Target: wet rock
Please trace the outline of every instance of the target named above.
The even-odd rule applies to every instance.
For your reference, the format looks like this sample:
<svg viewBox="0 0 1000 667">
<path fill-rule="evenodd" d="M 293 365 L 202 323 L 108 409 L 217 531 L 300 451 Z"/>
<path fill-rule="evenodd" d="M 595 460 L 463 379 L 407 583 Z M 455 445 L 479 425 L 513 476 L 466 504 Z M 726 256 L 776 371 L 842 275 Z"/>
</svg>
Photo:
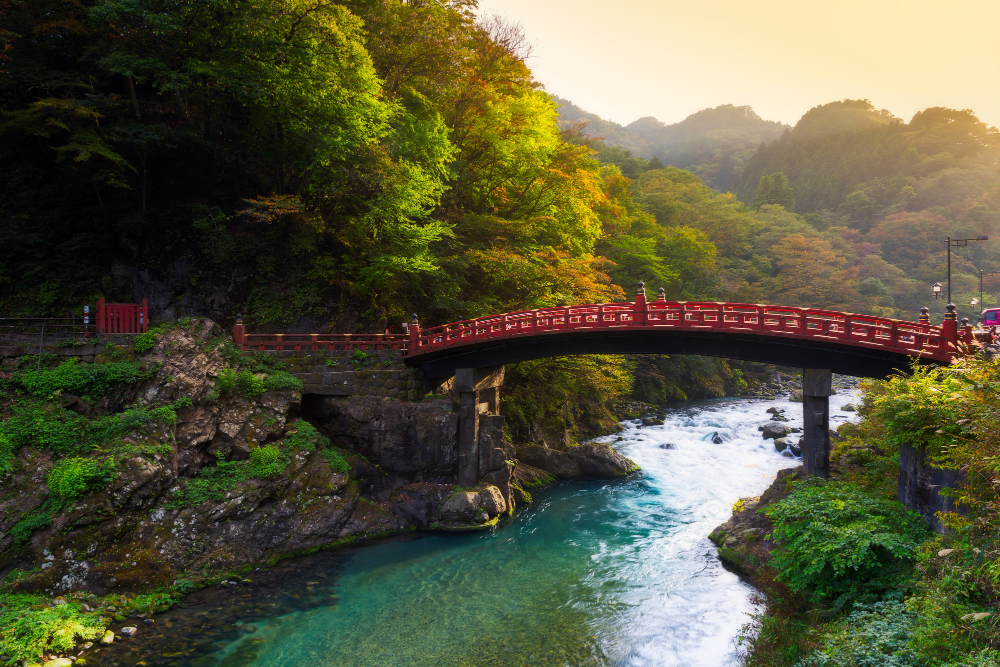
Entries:
<svg viewBox="0 0 1000 667">
<path fill-rule="evenodd" d="M 130 637 L 134 636 L 138 629 L 134 626 L 127 626 L 120 629 L 123 636 Z"/>
<path fill-rule="evenodd" d="M 645 427 L 650 426 L 664 425 L 664 419 L 653 417 L 655 418 L 642 418 L 641 425 Z"/>
<path fill-rule="evenodd" d="M 574 459 L 579 469 L 584 475 L 592 477 L 621 477 L 639 471 L 639 466 L 613 449 L 606 443 L 585 443 L 569 449 L 569 453 Z"/>
<path fill-rule="evenodd" d="M 310 414 L 319 421 L 320 430 L 340 446 L 357 452 L 378 465 L 388 474 L 401 476 L 412 482 L 451 480 L 455 474 L 458 458 L 458 414 L 453 411 L 450 399 L 441 399 L 410 403 L 391 398 L 368 396 L 355 396 L 344 398 L 316 395 L 306 406 Z"/>
<path fill-rule="evenodd" d="M 711 442 L 715 444 L 722 444 L 724 441 L 723 437 L 718 433 L 720 432 L 714 432 L 711 439 Z"/>
<path fill-rule="evenodd" d="M 99 642 L 102 645 L 109 645 L 113 643 L 115 638 L 115 633 L 110 630 L 106 630 L 104 634 L 101 638 Z"/>
<path fill-rule="evenodd" d="M 491 485 L 487 487 L 479 493 L 480 503 L 482 507 L 487 513 L 490 518 L 500 515 L 507 511 L 507 504 L 502 495 L 497 487 Z"/>
<path fill-rule="evenodd" d="M 480 498 L 479 494 L 465 491 L 459 491 L 454 493 L 446 499 L 442 507 L 441 516 L 444 521 L 453 522 L 470 522 L 475 519 L 479 509 L 480 502 Z"/>
<path fill-rule="evenodd" d="M 676 446 L 672 443 L 664 443 L 659 445 L 659 448 L 664 449 L 672 449 Z"/>
<path fill-rule="evenodd" d="M 782 437 L 780 438 L 774 438 L 774 444 L 775 450 L 779 452 L 783 452 L 789 446 L 789 442 L 787 438 Z"/>
<path fill-rule="evenodd" d="M 428 483 L 415 483 L 403 487 L 397 490 L 390 502 L 390 507 L 394 513 L 408 523 L 421 528 L 426 528 L 441 518 L 438 509 L 451 490 L 452 487 Z"/>
<path fill-rule="evenodd" d="M 517 459 L 526 463 L 530 466 L 540 469 L 558 478 L 571 479 L 582 477 L 583 473 L 574 458 L 566 452 L 537 444 L 516 445 Z"/>
<path fill-rule="evenodd" d="M 853 404 L 848 403 L 848 404 L 841 406 L 840 410 L 847 412 L 853 412 L 857 411 L 857 407 Z"/>
<path fill-rule="evenodd" d="M 758 428 L 762 431 L 762 437 L 765 439 L 773 439 L 782 438 L 789 434 L 789 429 L 783 424 L 772 421 Z"/>
<path fill-rule="evenodd" d="M 771 407 L 764 411 L 768 414 L 777 415 L 783 414 L 784 411 L 782 409 L 775 407 Z"/>
<path fill-rule="evenodd" d="M 42 667 L 69 667 L 74 664 L 73 660 L 66 658 L 56 658 L 43 663 Z"/>
</svg>

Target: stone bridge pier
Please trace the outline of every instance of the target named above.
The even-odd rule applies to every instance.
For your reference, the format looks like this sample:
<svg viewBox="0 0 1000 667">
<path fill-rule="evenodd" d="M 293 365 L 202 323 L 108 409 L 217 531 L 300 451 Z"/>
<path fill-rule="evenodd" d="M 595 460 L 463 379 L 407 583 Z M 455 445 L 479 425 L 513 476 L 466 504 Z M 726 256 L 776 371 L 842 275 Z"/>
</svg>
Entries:
<svg viewBox="0 0 1000 667">
<path fill-rule="evenodd" d="M 457 477 L 459 486 L 473 486 L 478 483 L 480 475 L 479 429 L 481 415 L 499 415 L 499 390 L 504 378 L 504 366 L 483 368 L 457 368 L 454 377 L 445 383 L 445 387 L 458 395 L 460 408 L 459 414 L 458 470 Z"/>
<path fill-rule="evenodd" d="M 811 476 L 828 477 L 829 471 L 830 444 L 829 423 L 829 397 L 832 392 L 832 372 L 827 369 L 804 369 L 802 385 L 803 403 L 803 444 L 802 448 L 803 462 L 806 473 Z"/>
</svg>

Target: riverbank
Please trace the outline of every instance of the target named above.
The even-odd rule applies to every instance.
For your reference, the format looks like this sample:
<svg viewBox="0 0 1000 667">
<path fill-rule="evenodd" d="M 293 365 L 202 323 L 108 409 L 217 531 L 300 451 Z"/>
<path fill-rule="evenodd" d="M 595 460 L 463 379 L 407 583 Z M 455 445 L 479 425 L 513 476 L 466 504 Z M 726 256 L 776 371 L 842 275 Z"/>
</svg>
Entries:
<svg viewBox="0 0 1000 667">
<path fill-rule="evenodd" d="M 795 407 L 786 400 L 723 399 L 667 409 L 663 427 L 627 421 L 614 446 L 642 467 L 643 473 L 618 480 L 565 480 L 535 491 L 533 503 L 499 522 L 495 530 L 473 534 L 415 533 L 277 564 L 268 575 L 284 583 L 277 589 L 259 588 L 264 571 L 246 574 L 253 583 L 207 589 L 184 598 L 178 609 L 156 617 L 156 625 L 184 611 L 206 611 L 211 613 L 173 624 L 163 644 L 184 645 L 184 655 L 166 658 L 143 652 L 143 657 L 176 666 L 232 664 L 289 667 L 307 664 L 458 666 L 473 659 L 480 664 L 543 665 L 607 665 L 736 664 L 734 640 L 752 607 L 753 589 L 721 565 L 705 535 L 727 515 L 738 496 L 762 492 L 776 471 L 795 463 L 762 438 L 756 427 L 771 418 L 766 409 L 777 404 L 792 414 Z M 146 632 L 102 651 L 109 666 L 159 635 Z M 248 614 L 239 619 L 230 614 L 228 604 L 209 602 L 218 594 Z M 187 636 L 183 628 L 206 624 L 206 633 Z M 257 603 L 289 602 L 271 612 Z M 302 567 L 301 573 L 280 574 L 285 566 Z M 711 441 L 715 432 L 726 438 L 721 444 Z"/>
<path fill-rule="evenodd" d="M 946 370 L 921 369 L 912 377 L 871 383 L 858 406 L 860 421 L 840 427 L 832 448 L 830 480 L 804 480 L 789 471 L 761 496 L 741 499 L 729 520 L 712 532 L 721 556 L 763 592 L 765 605 L 745 629 L 743 664 L 752 667 L 845 667 L 865 664 L 910 667 L 994 667 L 1000 663 L 1000 607 L 995 575 L 1000 561 L 996 527 L 997 490 L 995 420 L 997 401 L 993 388 L 1000 374 L 991 360 L 969 359 Z M 944 512 L 937 515 L 946 533 L 932 533 L 928 520 L 903 506 L 897 499 L 901 444 L 961 481 L 948 494 L 961 503 L 962 514 Z"/>
<path fill-rule="evenodd" d="M 192 589 L 232 581 L 240 585 L 254 568 L 323 549 L 415 530 L 444 531 L 488 530 L 530 498 L 529 488 L 563 477 L 620 477 L 636 472 L 636 466 L 604 444 L 544 450 L 561 464 L 551 472 L 519 463 L 497 417 L 479 419 L 480 485 L 465 489 L 454 484 L 458 416 L 452 400 L 431 394 L 416 402 L 375 396 L 324 399 L 303 407 L 301 381 L 286 372 L 280 359 L 236 352 L 209 320 L 188 320 L 136 338 L 129 347 L 110 345 L 90 362 L 51 359 L 37 372 L 34 359 L 13 359 L 0 379 L 0 657 L 4 662 L 65 660 L 70 649 L 78 658 L 81 642 L 93 645 L 142 634 L 150 615 Z"/>
</svg>

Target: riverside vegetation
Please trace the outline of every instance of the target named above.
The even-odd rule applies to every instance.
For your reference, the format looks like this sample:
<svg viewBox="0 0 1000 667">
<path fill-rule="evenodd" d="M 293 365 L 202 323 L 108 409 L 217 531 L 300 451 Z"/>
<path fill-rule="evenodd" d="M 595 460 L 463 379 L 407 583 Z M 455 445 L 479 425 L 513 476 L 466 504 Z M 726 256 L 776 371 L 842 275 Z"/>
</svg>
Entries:
<svg viewBox="0 0 1000 667">
<path fill-rule="evenodd" d="M 282 359 L 239 352 L 212 321 L 194 318 L 158 327 L 126 346 L 97 343 L 93 362 L 51 359 L 38 369 L 39 357 L 5 358 L 0 392 L 0 665 L 57 661 L 71 651 L 84 665 L 91 650 L 137 633 L 136 625 L 154 622 L 149 614 L 169 608 L 185 591 L 220 582 L 244 582 L 249 571 L 294 556 L 355 541 L 414 530 L 459 531 L 488 529 L 531 498 L 529 489 L 565 478 L 626 476 L 638 468 L 606 445 L 590 444 L 567 447 L 510 445 L 494 419 L 484 418 L 479 429 L 480 484 L 473 488 L 456 487 L 458 414 L 451 398 L 422 391 L 415 402 L 379 396 L 315 397 L 306 416 L 301 381 L 286 371 Z M 339 361 L 365 375 L 369 358 L 354 354 Z"/>
<path fill-rule="evenodd" d="M 942 369 L 915 368 L 912 376 L 867 383 L 858 423 L 841 426 L 831 459 L 835 462 L 830 480 L 800 480 L 796 471 L 786 471 L 763 496 L 738 502 L 732 519 L 712 533 L 722 557 L 745 573 L 763 591 L 766 608 L 744 629 L 744 664 L 766 666 L 837 667 L 883 665 L 914 667 L 990 667 L 1000 664 L 1000 525 L 1000 443 L 996 434 L 1000 415 L 1000 366 L 993 360 L 976 356 Z M 935 466 L 962 471 L 962 483 L 948 492 L 957 502 L 962 513 L 938 513 L 947 530 L 942 536 L 929 531 L 925 520 L 896 501 L 900 445 L 921 450 Z"/>
</svg>

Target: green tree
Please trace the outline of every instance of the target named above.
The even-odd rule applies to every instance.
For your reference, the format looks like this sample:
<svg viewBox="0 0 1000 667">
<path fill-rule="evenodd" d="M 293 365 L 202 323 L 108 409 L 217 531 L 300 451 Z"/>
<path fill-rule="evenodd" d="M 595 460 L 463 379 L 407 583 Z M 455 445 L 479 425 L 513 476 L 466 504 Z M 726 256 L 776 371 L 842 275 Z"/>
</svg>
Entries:
<svg viewBox="0 0 1000 667">
<path fill-rule="evenodd" d="M 777 172 L 761 177 L 759 182 L 754 199 L 751 206 L 757 209 L 765 205 L 779 205 L 792 212 L 796 206 L 792 189 L 789 185 L 787 178 L 783 172 Z"/>
</svg>

